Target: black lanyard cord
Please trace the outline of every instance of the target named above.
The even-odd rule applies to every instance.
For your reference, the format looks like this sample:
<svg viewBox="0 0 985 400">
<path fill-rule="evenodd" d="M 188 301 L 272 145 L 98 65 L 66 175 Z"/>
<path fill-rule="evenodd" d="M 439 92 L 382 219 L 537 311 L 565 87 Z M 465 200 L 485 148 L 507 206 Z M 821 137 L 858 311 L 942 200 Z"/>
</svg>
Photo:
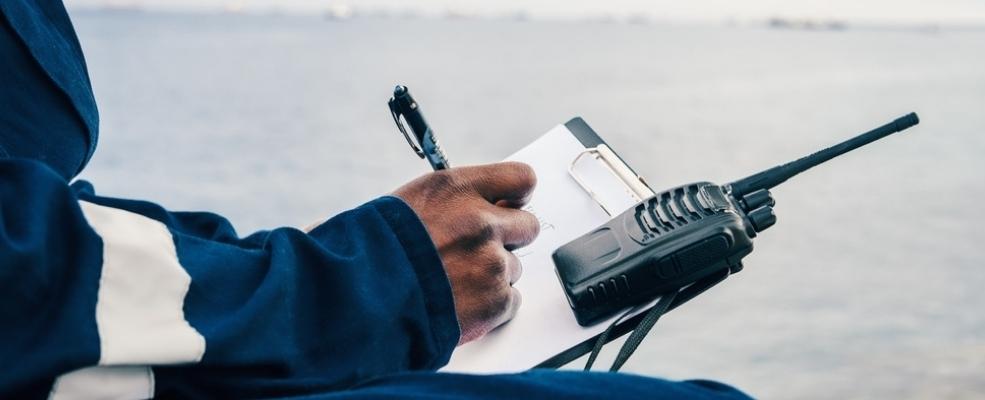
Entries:
<svg viewBox="0 0 985 400">
<path fill-rule="evenodd" d="M 584 368 L 584 371 L 590 371 L 603 346 L 607 343 L 608 338 L 615 327 L 628 317 L 633 314 L 638 310 L 640 306 L 636 306 L 626 311 L 618 318 L 609 325 L 603 333 L 599 335 L 595 343 Z"/>
<path fill-rule="evenodd" d="M 651 308 L 640 322 L 620 349 L 609 372 L 617 372 L 635 351 L 652 328 L 663 314 L 667 312 L 670 306 L 674 301 L 678 293 L 676 291 L 661 296 L 660 300 Z M 611 324 L 607 328 L 598 338 L 595 344 L 584 369 L 586 371 L 590 370 L 602 348 L 606 343 L 608 338 L 615 327 L 627 317 L 636 311 L 639 307 L 634 307 L 626 312 Z"/>
</svg>

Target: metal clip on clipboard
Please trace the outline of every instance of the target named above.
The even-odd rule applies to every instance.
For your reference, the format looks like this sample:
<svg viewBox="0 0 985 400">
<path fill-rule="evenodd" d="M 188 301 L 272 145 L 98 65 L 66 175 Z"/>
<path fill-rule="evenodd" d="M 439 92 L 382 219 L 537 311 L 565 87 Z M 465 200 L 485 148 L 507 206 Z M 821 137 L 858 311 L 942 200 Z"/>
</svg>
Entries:
<svg viewBox="0 0 985 400">
<path fill-rule="evenodd" d="M 600 144 L 594 147 L 588 148 L 573 159 L 568 169 L 568 173 L 575 181 L 610 217 L 615 216 L 629 207 L 655 195 L 642 178 L 630 168 L 605 144 Z M 616 185 L 621 186 L 620 190 L 615 190 Z M 602 173 L 604 169 L 608 174 Z"/>
</svg>

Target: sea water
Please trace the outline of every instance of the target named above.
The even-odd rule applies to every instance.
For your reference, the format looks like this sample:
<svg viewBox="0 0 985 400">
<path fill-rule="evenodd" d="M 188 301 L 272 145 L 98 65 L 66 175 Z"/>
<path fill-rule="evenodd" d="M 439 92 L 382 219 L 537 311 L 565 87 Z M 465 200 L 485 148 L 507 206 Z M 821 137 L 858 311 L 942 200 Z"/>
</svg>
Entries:
<svg viewBox="0 0 985 400">
<path fill-rule="evenodd" d="M 806 173 L 774 190 L 779 223 L 759 237 L 744 271 L 661 320 L 625 371 L 677 379 L 702 377 L 726 381 L 760 397 L 779 398 L 967 398 L 985 394 L 985 266 L 982 259 L 985 181 L 985 31 L 950 29 L 852 29 L 832 31 L 786 30 L 752 26 L 363 18 L 336 22 L 310 17 L 78 12 L 74 19 L 88 62 L 101 117 L 99 150 L 83 175 L 104 195 L 154 200 L 174 210 L 209 210 L 229 217 L 242 233 L 284 225 L 303 226 L 387 193 L 428 169 L 397 133 L 385 104 L 395 84 L 407 84 L 416 95 L 454 165 L 496 162 L 574 115 L 584 117 L 656 190 L 697 180 L 726 182 L 806 154 L 916 110 L 922 124 Z M 611 348 L 597 365 L 612 359 Z"/>
</svg>

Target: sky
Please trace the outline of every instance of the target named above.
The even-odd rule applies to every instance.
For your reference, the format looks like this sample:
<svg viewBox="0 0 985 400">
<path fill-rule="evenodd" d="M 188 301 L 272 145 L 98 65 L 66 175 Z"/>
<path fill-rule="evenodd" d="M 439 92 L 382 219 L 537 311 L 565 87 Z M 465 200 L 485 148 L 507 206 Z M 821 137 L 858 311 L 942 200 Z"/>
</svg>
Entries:
<svg viewBox="0 0 985 400">
<path fill-rule="evenodd" d="M 360 0 L 88 0 L 64 0 L 69 7 L 133 6 L 148 9 L 185 10 L 212 10 L 233 9 L 261 12 L 276 9 L 282 11 L 304 13 L 320 13 L 333 8 L 337 10 L 402 12 L 413 11 L 422 14 L 444 14 L 448 12 L 470 15 L 501 15 L 523 13 L 534 18 L 558 19 L 604 17 L 626 18 L 635 16 L 664 20 L 760 20 L 774 17 L 816 19 L 833 19 L 864 22 L 903 23 L 985 23 L 985 0 L 702 0 L 616 0 L 594 1 L 554 0 Z"/>
</svg>

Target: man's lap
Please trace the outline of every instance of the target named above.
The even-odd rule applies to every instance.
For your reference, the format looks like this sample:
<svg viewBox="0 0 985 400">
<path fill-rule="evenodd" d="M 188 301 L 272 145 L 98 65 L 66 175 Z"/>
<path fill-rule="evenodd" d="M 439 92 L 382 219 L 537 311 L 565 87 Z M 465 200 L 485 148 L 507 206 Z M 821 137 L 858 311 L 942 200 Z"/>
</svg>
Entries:
<svg viewBox="0 0 985 400">
<path fill-rule="evenodd" d="M 700 380 L 688 381 L 671 381 L 622 373 L 591 373 L 567 371 L 535 370 L 523 373 L 502 375 L 473 375 L 442 373 L 409 373 L 387 376 L 371 380 L 345 391 L 307 397 L 314 399 L 406 398 L 425 399 L 475 398 L 494 399 L 545 398 L 592 399 L 616 397 L 622 399 L 676 399 L 750 399 L 747 395 L 732 387 L 718 382 Z"/>
</svg>

